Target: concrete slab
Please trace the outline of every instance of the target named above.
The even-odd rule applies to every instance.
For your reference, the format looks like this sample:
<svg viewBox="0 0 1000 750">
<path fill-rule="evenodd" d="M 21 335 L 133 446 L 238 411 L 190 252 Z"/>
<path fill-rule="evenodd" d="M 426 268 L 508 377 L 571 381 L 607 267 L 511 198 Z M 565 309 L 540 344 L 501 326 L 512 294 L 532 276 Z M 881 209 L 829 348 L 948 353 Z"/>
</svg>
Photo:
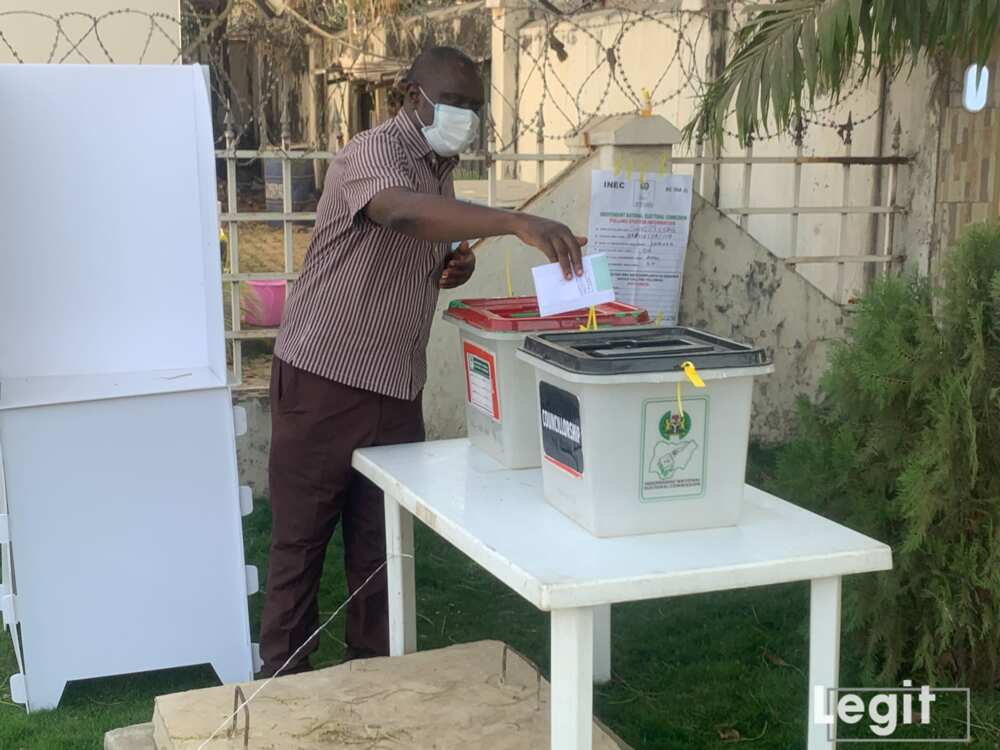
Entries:
<svg viewBox="0 0 1000 750">
<path fill-rule="evenodd" d="M 534 665 L 500 642 L 486 641 L 398 657 L 355 662 L 306 674 L 277 678 L 250 703 L 250 750 L 368 748 L 372 750 L 455 750 L 480 747 L 492 750 L 538 750 L 549 746 L 549 687 Z M 229 750 L 243 747 L 244 716 L 241 711 L 236 734 L 230 739 L 224 731 L 206 746 L 205 741 L 233 710 L 234 686 L 226 686 L 157 697 L 154 710 L 154 735 L 156 750 Z M 595 721 L 593 750 L 621 750 L 628 747 Z M 259 682 L 241 686 L 247 697 L 259 686 Z"/>
<path fill-rule="evenodd" d="M 104 750 L 155 750 L 153 723 L 144 723 L 113 730 L 105 734 L 104 743 Z"/>
</svg>

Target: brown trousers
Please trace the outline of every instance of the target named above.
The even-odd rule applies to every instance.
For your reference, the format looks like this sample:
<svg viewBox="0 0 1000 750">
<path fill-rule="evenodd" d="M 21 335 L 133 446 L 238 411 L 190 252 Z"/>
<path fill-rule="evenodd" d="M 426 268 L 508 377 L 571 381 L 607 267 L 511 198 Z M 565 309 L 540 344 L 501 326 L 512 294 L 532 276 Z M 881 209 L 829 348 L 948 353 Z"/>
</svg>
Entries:
<svg viewBox="0 0 1000 750">
<path fill-rule="evenodd" d="M 381 491 L 351 468 L 352 453 L 356 448 L 423 441 L 424 433 L 421 400 L 405 401 L 342 385 L 296 368 L 277 358 L 273 359 L 271 387 L 272 435 L 269 470 L 272 531 L 266 597 L 262 615 L 260 645 L 264 674 L 273 674 L 319 626 L 318 592 L 326 548 L 339 521 L 343 528 L 346 574 L 349 591 L 353 594 L 385 560 L 384 504 Z M 388 655 L 388 622 L 386 576 L 383 568 L 346 608 L 346 659 Z M 287 673 L 308 668 L 308 656 L 318 648 L 318 638 L 314 638 L 286 668 Z"/>
</svg>

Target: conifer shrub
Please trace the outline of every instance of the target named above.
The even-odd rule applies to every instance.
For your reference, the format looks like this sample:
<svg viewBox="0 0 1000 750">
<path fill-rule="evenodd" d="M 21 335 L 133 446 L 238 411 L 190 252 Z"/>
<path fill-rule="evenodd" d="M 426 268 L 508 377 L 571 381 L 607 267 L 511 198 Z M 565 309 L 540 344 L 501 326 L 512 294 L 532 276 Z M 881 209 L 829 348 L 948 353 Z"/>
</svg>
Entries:
<svg viewBox="0 0 1000 750">
<path fill-rule="evenodd" d="M 899 678 L 921 675 L 930 680 L 950 680 L 966 686 L 988 686 L 1000 683 L 1000 222 L 970 226 L 946 260 L 941 288 L 933 289 L 920 279 L 891 277 L 880 280 L 860 302 L 846 340 L 834 350 L 817 402 L 800 402 L 797 438 L 779 452 L 774 489 L 828 516 L 892 545 L 893 571 L 848 579 L 845 589 L 845 629 L 864 639 L 869 677 L 893 683 Z"/>
</svg>

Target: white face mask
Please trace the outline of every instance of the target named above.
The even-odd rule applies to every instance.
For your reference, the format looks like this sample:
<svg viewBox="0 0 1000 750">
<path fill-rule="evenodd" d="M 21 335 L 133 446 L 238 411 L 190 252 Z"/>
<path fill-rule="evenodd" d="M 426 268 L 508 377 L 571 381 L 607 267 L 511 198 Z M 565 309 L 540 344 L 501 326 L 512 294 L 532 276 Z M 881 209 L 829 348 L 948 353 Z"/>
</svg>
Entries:
<svg viewBox="0 0 1000 750">
<path fill-rule="evenodd" d="M 440 156 L 451 157 L 459 154 L 469 147 L 474 140 L 479 130 L 480 122 L 476 113 L 470 110 L 440 103 L 434 103 L 421 88 L 421 93 L 434 108 L 433 122 L 429 125 L 423 125 L 422 132 L 432 149 Z"/>
</svg>

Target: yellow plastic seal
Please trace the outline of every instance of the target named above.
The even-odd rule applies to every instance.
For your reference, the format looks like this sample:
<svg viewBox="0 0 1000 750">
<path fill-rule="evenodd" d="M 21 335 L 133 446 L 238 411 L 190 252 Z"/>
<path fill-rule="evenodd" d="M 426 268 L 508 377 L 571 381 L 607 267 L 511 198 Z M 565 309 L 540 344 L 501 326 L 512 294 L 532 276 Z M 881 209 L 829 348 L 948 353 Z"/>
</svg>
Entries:
<svg viewBox="0 0 1000 750">
<path fill-rule="evenodd" d="M 682 364 L 682 368 L 689 381 L 697 388 L 704 388 L 705 386 L 704 382 L 698 373 L 693 362 L 687 361 Z"/>
</svg>

